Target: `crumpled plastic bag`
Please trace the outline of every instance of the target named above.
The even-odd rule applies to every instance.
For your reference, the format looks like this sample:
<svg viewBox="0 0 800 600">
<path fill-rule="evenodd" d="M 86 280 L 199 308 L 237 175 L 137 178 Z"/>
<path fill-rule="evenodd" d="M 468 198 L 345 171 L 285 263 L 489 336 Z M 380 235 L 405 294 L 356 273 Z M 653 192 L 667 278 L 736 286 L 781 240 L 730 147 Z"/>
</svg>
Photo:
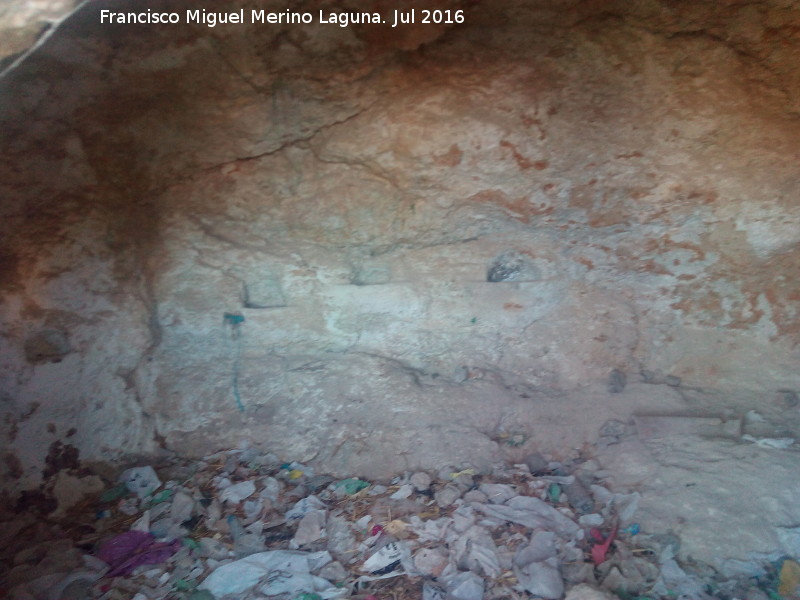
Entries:
<svg viewBox="0 0 800 600">
<path fill-rule="evenodd" d="M 236 504 L 241 502 L 255 493 L 255 485 L 253 481 L 249 480 L 234 484 L 229 486 L 222 490 L 220 496 L 220 500 L 224 502 L 230 502 Z"/>
<path fill-rule="evenodd" d="M 332 515 L 328 518 L 327 525 L 327 549 L 335 559 L 340 561 L 345 564 L 349 564 L 355 560 L 359 553 L 357 546 L 357 542 L 351 524 L 346 518 L 336 515 Z"/>
<path fill-rule="evenodd" d="M 523 589 L 536 597 L 555 600 L 564 596 L 564 583 L 558 569 L 558 558 L 552 557 L 540 562 L 536 562 L 523 566 L 514 566 L 514 572 Z"/>
<path fill-rule="evenodd" d="M 289 510 L 285 513 L 284 517 L 287 523 L 298 521 L 304 517 L 309 512 L 313 510 L 326 510 L 327 508 L 324 502 L 322 502 L 316 495 L 310 495 L 301 499 Z"/>
<path fill-rule="evenodd" d="M 326 536 L 326 510 L 311 509 L 300 519 L 296 533 L 290 544 L 290 549 L 297 549 L 303 546 L 318 540 Z"/>
<path fill-rule="evenodd" d="M 556 541 L 556 537 L 554 533 L 547 531 L 537 531 L 532 537 L 530 542 L 526 545 L 519 547 L 513 559 L 513 564 L 520 567 L 525 566 L 531 563 L 544 561 L 557 555 Z"/>
<path fill-rule="evenodd" d="M 393 541 L 381 547 L 364 562 L 363 569 L 371 574 L 382 575 L 394 571 L 397 567 L 410 564 L 411 560 L 410 549 L 403 541 Z"/>
<path fill-rule="evenodd" d="M 446 600 L 446 591 L 439 586 L 430 582 L 426 581 L 423 585 L 423 589 L 422 600 Z"/>
<path fill-rule="evenodd" d="M 179 524 L 190 519 L 194 511 L 194 498 L 187 493 L 182 491 L 180 491 L 174 495 L 170 509 L 170 519 L 174 522 Z"/>
<path fill-rule="evenodd" d="M 138 566 L 148 564 L 158 564 L 164 562 L 180 548 L 181 544 L 180 540 L 174 540 L 168 543 L 164 542 L 159 542 L 148 532 L 133 530 L 115 536 L 101 545 L 98 551 L 97 556 L 111 567 L 106 576 L 128 575 Z"/>
<path fill-rule="evenodd" d="M 254 554 L 221 566 L 214 571 L 197 587 L 201 590 L 207 590 L 218 598 L 230 595 L 242 594 L 256 586 L 262 581 L 266 582 L 258 589 L 264 594 L 270 596 L 284 594 L 315 593 L 326 599 L 338 597 L 347 593 L 346 588 L 338 588 L 326 579 L 311 574 L 332 561 L 331 555 L 326 551 L 312 553 L 293 551 L 276 550 Z"/>
<path fill-rule="evenodd" d="M 637 491 L 629 494 L 614 493 L 602 486 L 598 485 L 592 485 L 591 490 L 598 502 L 604 505 L 606 509 L 613 507 L 618 517 L 620 523 L 624 524 L 630 521 L 637 510 L 641 496 Z"/>
<path fill-rule="evenodd" d="M 142 500 L 150 495 L 161 486 L 161 482 L 151 466 L 129 468 L 120 475 L 119 481 L 125 484 L 129 491 L 134 493 Z"/>
<path fill-rule="evenodd" d="M 471 572 L 460 572 L 445 582 L 446 588 L 448 593 L 447 598 L 451 600 L 482 600 L 484 593 L 484 589 L 485 583 L 483 578 Z"/>
<path fill-rule="evenodd" d="M 704 582 L 697 577 L 686 573 L 673 558 L 669 557 L 671 553 L 669 549 L 662 552 L 659 576 L 650 593 L 660 596 L 683 596 L 699 600 L 710 600 L 711 598 L 705 591 L 706 587 Z"/>
<path fill-rule="evenodd" d="M 497 548 L 489 532 L 479 525 L 473 525 L 464 534 L 459 536 L 453 541 L 448 540 L 452 549 L 456 563 L 459 569 L 466 570 L 491 578 L 498 578 L 502 572 L 497 554 Z"/>
<path fill-rule="evenodd" d="M 520 524 L 533 529 L 544 529 L 552 531 L 561 537 L 567 539 L 573 538 L 581 529 L 577 524 L 548 504 L 537 498 L 526 496 L 519 496 L 511 499 L 506 505 L 495 505 L 474 503 L 473 507 L 489 516 Z"/>
<path fill-rule="evenodd" d="M 370 486 L 369 482 L 361 480 L 357 478 L 349 478 L 341 481 L 336 484 L 336 490 L 342 494 L 350 496 L 356 494 L 362 490 Z"/>
</svg>

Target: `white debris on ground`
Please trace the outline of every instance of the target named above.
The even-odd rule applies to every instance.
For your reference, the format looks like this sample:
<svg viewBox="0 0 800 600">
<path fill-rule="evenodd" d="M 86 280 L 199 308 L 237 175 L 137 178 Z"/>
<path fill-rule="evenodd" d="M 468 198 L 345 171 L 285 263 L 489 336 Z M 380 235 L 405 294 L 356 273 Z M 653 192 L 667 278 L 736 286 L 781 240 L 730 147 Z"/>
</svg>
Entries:
<svg viewBox="0 0 800 600">
<path fill-rule="evenodd" d="M 352 478 L 337 481 L 300 463 L 281 463 L 276 456 L 251 449 L 227 450 L 198 461 L 129 468 L 102 493 L 75 505 L 58 522 L 25 511 L 0 522 L 0 539 L 3 548 L 2 589 L 10 599 L 27 600 L 281 599 L 306 600 L 347 598 L 376 599 L 472 600 L 533 597 L 554 600 L 637 600 L 662 598 L 763 600 L 796 597 L 800 583 L 800 528 L 787 526 L 782 533 L 787 551 L 739 562 L 724 573 L 708 564 L 684 559 L 680 537 L 673 532 L 644 526 L 637 519 L 641 494 L 610 489 L 605 474 L 595 459 L 553 463 L 534 453 L 520 464 L 500 464 L 483 474 L 469 465 L 446 465 L 436 473 L 408 472 L 381 483 Z M 611 421 L 603 430 L 606 447 L 625 443 L 627 425 Z M 640 418 L 645 440 L 659 438 L 666 422 Z M 699 425 L 685 420 L 666 424 L 684 432 Z M 719 425 L 703 421 L 702 428 Z"/>
</svg>

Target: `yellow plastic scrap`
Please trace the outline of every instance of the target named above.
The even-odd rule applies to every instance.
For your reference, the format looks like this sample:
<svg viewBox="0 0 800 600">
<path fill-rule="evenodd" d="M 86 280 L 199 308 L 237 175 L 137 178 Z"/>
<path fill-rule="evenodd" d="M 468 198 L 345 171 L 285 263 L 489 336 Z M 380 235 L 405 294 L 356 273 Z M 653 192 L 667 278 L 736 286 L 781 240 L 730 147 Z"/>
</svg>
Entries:
<svg viewBox="0 0 800 600">
<path fill-rule="evenodd" d="M 785 598 L 796 598 L 800 592 L 798 589 L 800 586 L 800 564 L 792 560 L 785 560 L 780 568 L 779 579 L 778 594 Z"/>
<path fill-rule="evenodd" d="M 291 480 L 295 480 L 303 476 L 304 472 L 296 469 L 292 469 L 294 470 L 289 471 L 289 479 Z"/>
<path fill-rule="evenodd" d="M 467 475 L 471 476 L 475 474 L 475 473 L 474 469 L 470 468 L 457 472 L 451 473 L 450 476 L 453 479 L 455 479 L 462 475 Z"/>
<path fill-rule="evenodd" d="M 408 537 L 407 527 L 407 523 L 399 519 L 394 520 L 390 521 L 384 526 L 384 530 L 390 535 L 399 539 L 404 539 Z"/>
</svg>

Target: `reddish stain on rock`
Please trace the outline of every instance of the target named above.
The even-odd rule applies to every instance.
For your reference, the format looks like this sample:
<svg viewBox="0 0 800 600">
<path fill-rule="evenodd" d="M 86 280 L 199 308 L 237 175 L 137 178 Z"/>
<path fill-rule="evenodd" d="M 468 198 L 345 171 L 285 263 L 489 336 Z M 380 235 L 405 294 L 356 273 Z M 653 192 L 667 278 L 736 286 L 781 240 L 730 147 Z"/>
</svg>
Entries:
<svg viewBox="0 0 800 600">
<path fill-rule="evenodd" d="M 577 257 L 575 260 L 579 263 L 587 267 L 587 269 L 592 270 L 596 267 L 595 266 L 593 262 L 587 258 L 583 257 Z"/>
<path fill-rule="evenodd" d="M 492 189 L 494 190 L 484 190 L 469 197 L 469 201 L 493 205 L 504 209 L 513 219 L 529 225 L 533 217 L 548 215 L 554 212 L 554 207 L 543 203 L 535 203 L 530 201 L 528 197 L 509 198 L 505 193 L 500 190 Z"/>
<path fill-rule="evenodd" d="M 534 161 L 520 153 L 514 144 L 505 140 L 501 140 L 500 146 L 511 150 L 514 159 L 521 170 L 527 170 L 533 168 L 539 170 L 546 169 L 550 162 L 544 160 Z"/>
<path fill-rule="evenodd" d="M 453 144 L 447 152 L 443 154 L 435 156 L 434 159 L 435 164 L 439 166 L 454 167 L 460 164 L 462 160 L 463 153 L 457 144 Z"/>
</svg>

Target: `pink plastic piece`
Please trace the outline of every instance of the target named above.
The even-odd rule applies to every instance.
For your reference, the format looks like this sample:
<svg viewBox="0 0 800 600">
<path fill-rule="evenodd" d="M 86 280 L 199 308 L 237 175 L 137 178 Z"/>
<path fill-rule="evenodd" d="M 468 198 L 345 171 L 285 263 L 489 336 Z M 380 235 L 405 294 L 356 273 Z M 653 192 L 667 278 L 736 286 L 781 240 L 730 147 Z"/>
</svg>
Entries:
<svg viewBox="0 0 800 600">
<path fill-rule="evenodd" d="M 128 531 L 114 537 L 102 544 L 98 552 L 97 556 L 111 567 L 106 576 L 128 575 L 138 566 L 146 564 L 158 564 L 165 561 L 180 548 L 181 543 L 178 539 L 168 543 L 162 542 L 156 542 L 155 538 L 148 532 L 136 531 Z"/>
<path fill-rule="evenodd" d="M 592 559 L 595 566 L 599 565 L 606 560 L 606 556 L 611 544 L 616 537 L 618 530 L 618 525 L 615 525 L 608 537 L 606 540 L 591 547 L 591 551 Z M 595 530 L 590 532 L 596 539 Z M 598 530 L 597 534 L 599 534 Z"/>
</svg>

